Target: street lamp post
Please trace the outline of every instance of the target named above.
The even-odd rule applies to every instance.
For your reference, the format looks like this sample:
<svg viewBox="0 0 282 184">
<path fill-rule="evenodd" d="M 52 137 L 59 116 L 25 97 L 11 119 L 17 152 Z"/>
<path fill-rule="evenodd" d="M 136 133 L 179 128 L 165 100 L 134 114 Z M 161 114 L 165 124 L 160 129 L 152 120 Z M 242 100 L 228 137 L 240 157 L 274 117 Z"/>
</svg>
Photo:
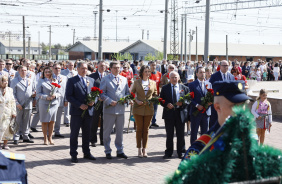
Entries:
<svg viewBox="0 0 282 184">
<path fill-rule="evenodd" d="M 209 60 L 209 32 L 210 16 L 210 0 L 206 0 L 206 10 L 205 25 L 205 40 L 204 55 L 204 62 L 208 62 Z"/>
<path fill-rule="evenodd" d="M 168 15 L 168 1 L 170 0 L 165 0 L 165 14 L 164 29 L 164 43 L 163 52 L 163 56 L 166 61 L 167 58 L 167 31 Z"/>
<path fill-rule="evenodd" d="M 103 60 L 102 53 L 102 32 L 103 16 L 103 0 L 100 0 L 99 11 L 99 41 L 98 45 L 99 43 L 98 48 L 98 59 L 99 61 Z"/>
</svg>

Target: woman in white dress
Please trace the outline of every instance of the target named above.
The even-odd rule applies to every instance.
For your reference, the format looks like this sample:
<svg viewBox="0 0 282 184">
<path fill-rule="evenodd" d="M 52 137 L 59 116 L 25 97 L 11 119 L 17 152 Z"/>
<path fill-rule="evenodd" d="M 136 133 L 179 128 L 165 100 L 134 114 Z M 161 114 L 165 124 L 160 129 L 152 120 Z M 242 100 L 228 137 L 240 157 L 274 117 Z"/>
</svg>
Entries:
<svg viewBox="0 0 282 184">
<path fill-rule="evenodd" d="M 280 74 L 280 70 L 278 62 L 277 64 L 276 62 L 273 69 L 275 80 L 276 81 L 278 81 L 278 78 Z"/>
<path fill-rule="evenodd" d="M 7 144 L 8 142 L 9 139 L 10 141 L 13 137 L 13 133 L 12 135 L 9 130 L 9 126 L 11 119 L 16 117 L 16 105 L 15 100 L 13 94 L 13 89 L 9 87 L 8 86 L 8 77 L 4 75 L 0 76 L 0 123 L 0 141 L 3 141 L 4 141 L 4 144 L 2 148 L 1 146 L 1 142 L 0 143 L 0 150 L 1 148 L 9 150 L 9 148 Z"/>
<path fill-rule="evenodd" d="M 57 83 L 58 85 L 58 81 L 53 78 L 53 73 L 50 67 L 45 67 L 42 72 L 42 77 L 38 82 L 36 89 L 38 102 L 40 120 L 42 123 L 42 129 L 44 137 L 44 144 L 48 146 L 47 139 L 47 129 L 48 131 L 48 140 L 51 145 L 54 145 L 54 142 L 52 140 L 52 136 L 54 128 L 54 122 L 56 121 L 56 117 L 59 103 L 58 102 L 58 97 L 60 97 L 59 89 L 53 85 L 51 84 L 53 83 Z"/>
</svg>

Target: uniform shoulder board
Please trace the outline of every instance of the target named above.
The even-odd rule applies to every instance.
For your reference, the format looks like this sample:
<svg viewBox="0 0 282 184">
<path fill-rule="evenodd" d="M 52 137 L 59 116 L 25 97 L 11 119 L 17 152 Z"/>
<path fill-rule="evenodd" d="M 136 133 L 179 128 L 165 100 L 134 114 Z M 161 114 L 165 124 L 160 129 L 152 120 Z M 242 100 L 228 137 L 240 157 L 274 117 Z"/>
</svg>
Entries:
<svg viewBox="0 0 282 184">
<path fill-rule="evenodd" d="M 23 154 L 17 154 L 10 152 L 8 152 L 0 150 L 0 151 L 6 158 L 14 160 L 25 160 L 25 155 Z"/>
</svg>

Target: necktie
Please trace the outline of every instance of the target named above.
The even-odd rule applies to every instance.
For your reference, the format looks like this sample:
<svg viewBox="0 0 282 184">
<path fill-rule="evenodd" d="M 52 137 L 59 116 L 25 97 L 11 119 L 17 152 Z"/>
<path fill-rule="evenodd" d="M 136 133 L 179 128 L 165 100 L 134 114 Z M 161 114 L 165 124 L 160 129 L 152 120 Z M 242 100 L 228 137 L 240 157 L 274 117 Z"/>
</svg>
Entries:
<svg viewBox="0 0 282 184">
<path fill-rule="evenodd" d="M 25 78 L 21 79 L 24 81 L 24 85 L 27 86 L 26 83 L 26 79 Z"/>
<path fill-rule="evenodd" d="M 203 93 L 205 92 L 204 89 L 204 82 L 202 80 L 201 84 L 201 88 Z"/>
<path fill-rule="evenodd" d="M 103 75 L 101 73 L 100 78 L 102 80 Z"/>
<path fill-rule="evenodd" d="M 117 77 L 115 77 L 116 82 L 119 83 L 119 78 Z"/>
<path fill-rule="evenodd" d="M 176 91 L 175 87 L 177 86 L 173 85 L 173 103 L 175 104 L 177 102 Z"/>
<path fill-rule="evenodd" d="M 58 84 L 60 84 L 60 76 L 57 76 Z"/>
<path fill-rule="evenodd" d="M 226 81 L 226 74 L 223 74 L 224 78 L 224 81 Z"/>
<path fill-rule="evenodd" d="M 70 71 L 71 76 L 73 77 L 73 73 L 74 72 Z"/>
<path fill-rule="evenodd" d="M 87 86 L 85 82 L 83 77 L 81 77 L 81 79 L 83 83 L 85 89 L 87 92 Z"/>
</svg>

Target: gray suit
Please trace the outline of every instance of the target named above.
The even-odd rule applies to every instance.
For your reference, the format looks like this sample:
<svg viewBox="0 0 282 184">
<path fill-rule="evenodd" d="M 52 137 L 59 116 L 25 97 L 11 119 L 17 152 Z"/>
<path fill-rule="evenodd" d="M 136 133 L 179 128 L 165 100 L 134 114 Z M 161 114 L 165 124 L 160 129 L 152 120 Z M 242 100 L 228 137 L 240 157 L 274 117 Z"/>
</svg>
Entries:
<svg viewBox="0 0 282 184">
<path fill-rule="evenodd" d="M 71 78 L 77 75 L 78 74 L 77 71 L 73 70 L 72 71 L 71 73 L 69 69 L 64 69 L 66 70 L 61 71 L 61 75 L 63 75 L 67 77 L 67 79 Z M 64 107 L 64 124 L 69 124 L 70 122 L 69 117 L 70 103 L 68 103 L 68 106 Z"/>
<path fill-rule="evenodd" d="M 50 95 L 53 88 L 51 84 L 48 80 L 47 78 L 43 79 L 40 79 L 37 84 L 36 90 L 36 94 L 38 101 L 39 112 L 40 120 L 41 122 L 45 122 L 56 121 L 56 116 L 58 108 L 59 103 L 58 99 L 61 95 L 59 92 L 59 88 L 56 88 L 54 92 L 54 94 L 57 96 L 51 102 L 50 108 L 48 113 L 47 111 L 49 104 L 50 101 L 45 99 Z M 58 82 L 57 80 L 56 83 Z"/>
<path fill-rule="evenodd" d="M 67 80 L 68 80 L 66 76 L 62 75 L 57 75 L 59 76 L 54 76 L 54 79 L 55 77 L 58 81 L 58 84 L 62 86 L 61 87 L 58 91 L 59 92 L 61 96 L 58 98 L 59 104 L 57 114 L 54 130 L 55 134 L 58 135 L 60 134 L 60 127 L 62 115 L 62 113 L 64 109 L 64 102 L 66 102 L 67 101 L 65 97 L 65 93 Z"/>
<path fill-rule="evenodd" d="M 18 131 L 15 135 L 14 140 L 19 140 L 20 133 L 21 134 L 23 134 L 23 139 L 25 140 L 29 140 L 28 133 L 29 135 L 29 122 L 31 114 L 32 106 L 32 94 L 35 93 L 35 88 L 34 83 L 32 83 L 31 79 L 27 78 L 26 77 L 25 81 L 19 76 L 18 76 L 11 81 L 11 87 L 13 90 L 14 97 L 17 105 L 20 104 L 23 108 L 23 110 L 21 110 L 17 109 L 17 113 L 16 120 L 19 125 L 20 125 L 20 129 Z"/>
<path fill-rule="evenodd" d="M 100 89 L 104 91 L 103 92 L 100 97 L 104 100 L 103 107 L 104 114 L 103 115 L 104 120 L 103 139 L 104 144 L 105 148 L 105 153 L 107 154 L 111 153 L 110 142 L 111 140 L 110 135 L 114 124 L 116 129 L 116 134 L 115 145 L 117 149 L 117 154 L 119 154 L 123 153 L 123 137 L 124 119 L 124 115 L 125 109 L 124 105 L 118 104 L 116 106 L 112 106 L 112 108 L 110 105 L 112 101 L 117 101 L 121 98 L 126 96 L 130 94 L 127 80 L 125 77 L 118 75 L 118 80 L 115 79 L 112 74 L 111 74 L 102 78 L 100 86 Z"/>
<path fill-rule="evenodd" d="M 33 82 L 35 87 L 37 85 L 36 81 L 37 83 L 36 78 L 36 76 L 34 72 L 28 70 L 27 73 L 26 77 L 30 79 L 32 82 L 32 84 Z M 15 72 L 15 78 L 18 77 L 20 77 L 19 72 Z"/>
</svg>

